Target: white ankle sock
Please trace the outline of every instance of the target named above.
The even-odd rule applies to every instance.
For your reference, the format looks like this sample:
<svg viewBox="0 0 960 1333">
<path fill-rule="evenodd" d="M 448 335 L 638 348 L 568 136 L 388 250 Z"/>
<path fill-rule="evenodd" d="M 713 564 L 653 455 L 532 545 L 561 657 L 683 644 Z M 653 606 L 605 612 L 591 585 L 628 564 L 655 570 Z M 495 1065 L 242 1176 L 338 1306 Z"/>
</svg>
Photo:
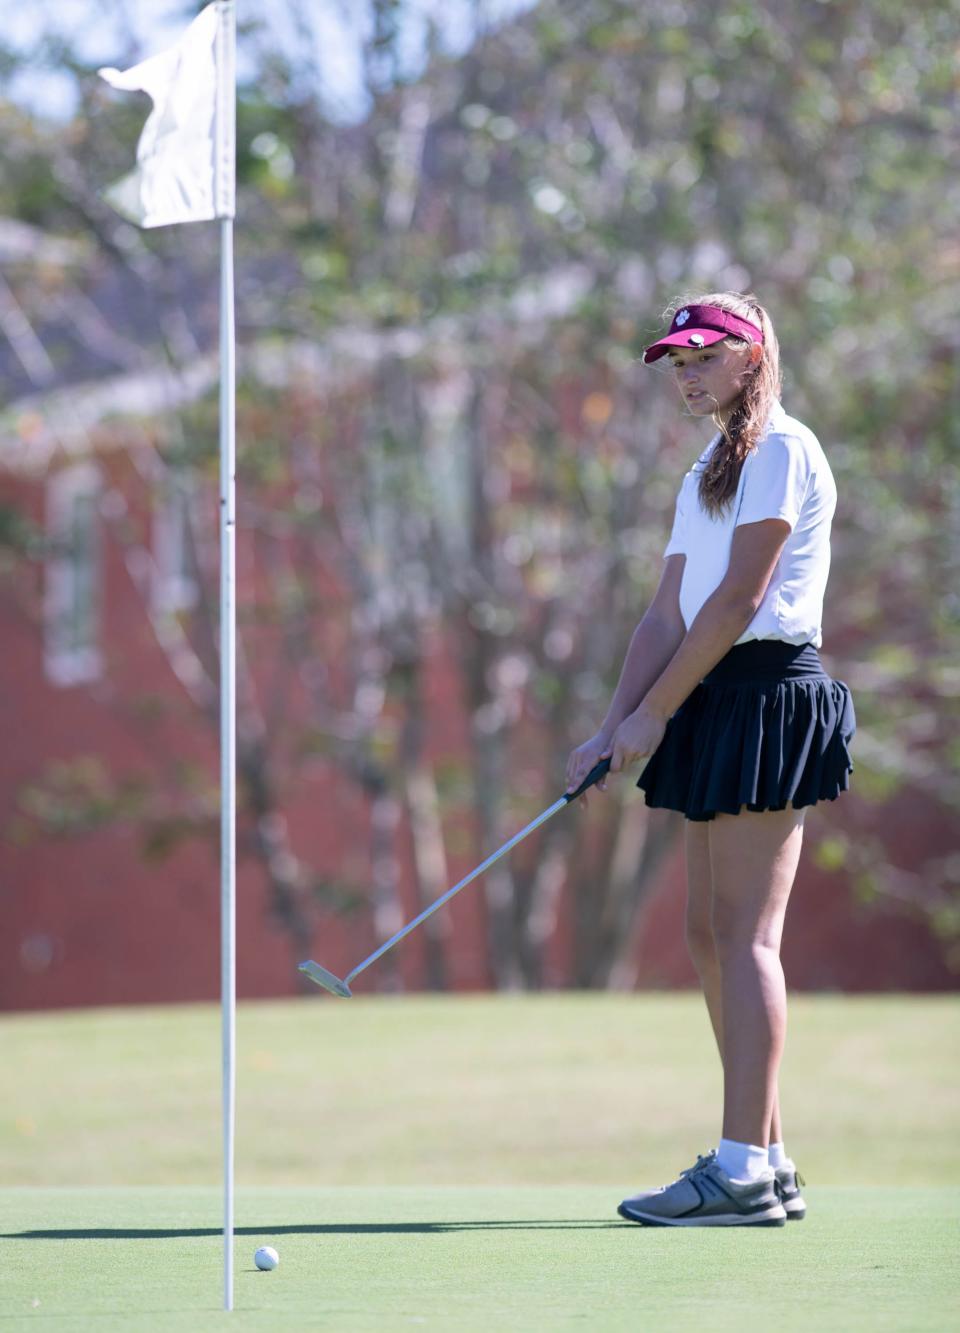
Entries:
<svg viewBox="0 0 960 1333">
<path fill-rule="evenodd" d="M 768 1150 L 764 1147 L 721 1138 L 719 1144 L 717 1158 L 718 1165 L 728 1176 L 737 1181 L 751 1181 L 759 1179 L 768 1169 Z"/>
<path fill-rule="evenodd" d="M 786 1167 L 793 1167 L 792 1161 L 786 1153 L 783 1142 L 769 1144 L 768 1157 L 769 1165 L 772 1169 L 776 1170 Z"/>
</svg>

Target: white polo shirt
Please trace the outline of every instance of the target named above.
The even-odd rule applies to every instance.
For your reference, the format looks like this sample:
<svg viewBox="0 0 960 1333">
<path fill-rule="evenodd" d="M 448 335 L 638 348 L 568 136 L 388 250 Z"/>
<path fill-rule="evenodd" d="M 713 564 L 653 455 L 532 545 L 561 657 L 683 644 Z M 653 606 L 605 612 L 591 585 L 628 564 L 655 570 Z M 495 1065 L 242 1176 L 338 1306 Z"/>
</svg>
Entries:
<svg viewBox="0 0 960 1333">
<path fill-rule="evenodd" d="M 760 607 L 736 643 L 757 639 L 778 639 L 791 643 L 820 645 L 823 602 L 830 564 L 830 528 L 836 505 L 836 486 L 826 457 L 814 433 L 776 404 L 761 443 L 745 460 L 733 501 L 718 519 L 704 512 L 698 494 L 699 475 L 720 438 L 717 434 L 684 479 L 677 500 L 674 527 L 664 557 L 681 553 L 686 557 L 680 593 L 680 609 L 687 629 L 726 573 L 734 529 L 739 525 L 777 518 L 789 523 L 791 530 Z"/>
</svg>

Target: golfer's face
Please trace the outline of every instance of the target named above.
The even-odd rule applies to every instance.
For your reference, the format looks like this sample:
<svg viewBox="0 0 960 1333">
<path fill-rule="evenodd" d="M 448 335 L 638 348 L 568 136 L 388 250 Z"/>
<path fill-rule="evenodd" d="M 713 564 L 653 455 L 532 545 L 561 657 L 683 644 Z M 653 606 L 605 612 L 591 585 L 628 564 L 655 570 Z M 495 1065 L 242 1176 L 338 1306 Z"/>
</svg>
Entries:
<svg viewBox="0 0 960 1333">
<path fill-rule="evenodd" d="M 731 348 L 721 342 L 700 350 L 677 349 L 668 354 L 678 388 L 687 410 L 694 415 L 707 415 L 724 411 L 736 400 L 743 388 L 751 359 L 749 347 Z"/>
</svg>

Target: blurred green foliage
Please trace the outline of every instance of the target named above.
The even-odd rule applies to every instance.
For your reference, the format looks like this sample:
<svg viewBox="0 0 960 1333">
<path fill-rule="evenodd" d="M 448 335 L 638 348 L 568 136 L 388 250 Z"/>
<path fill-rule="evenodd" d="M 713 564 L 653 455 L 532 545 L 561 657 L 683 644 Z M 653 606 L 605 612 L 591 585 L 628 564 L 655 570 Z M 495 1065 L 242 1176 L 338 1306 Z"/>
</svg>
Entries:
<svg viewBox="0 0 960 1333">
<path fill-rule="evenodd" d="M 487 35 L 458 60 L 437 56 L 419 82 L 399 84 L 392 55 L 401 5 L 381 3 L 363 70 L 375 102 L 364 124 L 338 128 L 327 115 L 312 58 L 280 57 L 260 24 L 261 69 L 240 97 L 238 269 L 241 345 L 290 349 L 304 341 L 329 355 L 326 378 L 266 386 L 249 358 L 240 397 L 242 485 L 251 497 L 250 521 L 312 535 L 369 620 L 385 654 L 388 705 L 408 640 L 439 619 L 466 655 L 487 644 L 475 710 L 547 733 L 548 773 L 599 718 L 631 629 L 655 583 L 676 483 L 702 442 L 678 415 L 668 387 L 635 362 L 670 298 L 708 288 L 753 289 L 775 318 L 786 372 L 785 405 L 824 441 L 840 490 L 824 649 L 829 667 L 853 687 L 859 718 L 855 806 L 826 811 L 818 863 L 860 885 L 893 883 L 897 848 L 884 843 L 875 809 L 911 790 L 926 800 L 934 842 L 958 815 L 957 741 L 960 632 L 960 184 L 958 0 L 825 0 L 810 4 L 749 0 L 722 6 L 606 0 L 545 0 L 527 15 Z M 107 212 L 96 191 L 127 168 L 142 112 L 107 92 L 65 52 L 82 94 L 72 124 L 53 130 L 8 104 L 0 108 L 8 151 L 0 211 L 133 268 L 153 261 L 165 274 L 188 262 L 179 229 L 139 234 Z M 949 934 L 956 885 L 939 852 L 911 868 L 920 885 L 903 909 L 931 914 Z M 287 569 L 260 609 L 289 626 L 309 612 L 308 561 Z M 180 450 L 203 448 L 206 475 L 213 472 L 211 396 L 181 408 Z M 370 740 L 377 757 L 397 756 L 401 733 L 387 706 Z M 20 280 L 26 309 L 42 312 L 33 269 Z M 834 825 L 851 821 L 858 858 Z M 63 280 L 91 284 L 79 260 Z M 457 402 L 444 426 L 444 386 Z"/>
</svg>

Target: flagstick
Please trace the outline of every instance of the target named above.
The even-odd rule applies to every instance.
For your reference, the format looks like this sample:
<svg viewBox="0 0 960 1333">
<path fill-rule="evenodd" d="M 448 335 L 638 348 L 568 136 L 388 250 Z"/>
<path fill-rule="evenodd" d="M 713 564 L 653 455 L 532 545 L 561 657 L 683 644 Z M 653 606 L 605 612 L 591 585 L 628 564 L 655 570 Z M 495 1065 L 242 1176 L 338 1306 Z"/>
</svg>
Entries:
<svg viewBox="0 0 960 1333">
<path fill-rule="evenodd" d="M 236 30 L 234 0 L 216 0 L 204 8 L 172 49 L 122 72 L 107 66 L 98 72 L 115 88 L 146 91 L 154 104 L 138 143 L 138 167 L 110 189 L 107 195 L 123 215 L 145 228 L 219 219 L 221 251 L 220 296 L 220 628 L 221 992 L 224 1210 L 224 1307 L 233 1309 L 236 1005 L 236 577 L 235 540 L 235 356 L 233 222 L 235 212 Z M 211 176 L 205 180 L 196 170 L 191 151 L 209 144 L 211 91 L 213 130 Z M 197 122 L 186 136 L 181 120 L 188 105 Z"/>
<path fill-rule="evenodd" d="M 233 220 L 221 219 L 221 382 L 220 386 L 221 628 L 221 908 L 224 1202 L 224 1309 L 233 1309 L 233 1273 L 236 1008 L 236 866 L 235 862 L 236 638 L 234 317 L 233 296 Z"/>
<path fill-rule="evenodd" d="M 236 866 L 235 862 L 236 798 L 235 783 L 236 717 L 235 422 L 235 395 L 233 247 L 233 219 L 223 218 L 221 224 L 221 382 L 220 386 L 221 626 L 221 899 L 224 1210 L 224 1309 L 233 1309 L 234 1160 L 235 1156 L 236 957 Z"/>
<path fill-rule="evenodd" d="M 234 1193 L 236 1073 L 236 677 L 235 319 L 234 314 L 233 200 L 235 89 L 235 17 L 232 0 L 220 0 L 217 45 L 218 83 L 216 172 L 218 185 L 229 181 L 227 200 L 218 198 L 221 238 L 220 313 L 220 485 L 221 574 L 220 583 L 221 879 L 222 1062 L 224 1210 L 224 1309 L 233 1309 Z"/>
</svg>

